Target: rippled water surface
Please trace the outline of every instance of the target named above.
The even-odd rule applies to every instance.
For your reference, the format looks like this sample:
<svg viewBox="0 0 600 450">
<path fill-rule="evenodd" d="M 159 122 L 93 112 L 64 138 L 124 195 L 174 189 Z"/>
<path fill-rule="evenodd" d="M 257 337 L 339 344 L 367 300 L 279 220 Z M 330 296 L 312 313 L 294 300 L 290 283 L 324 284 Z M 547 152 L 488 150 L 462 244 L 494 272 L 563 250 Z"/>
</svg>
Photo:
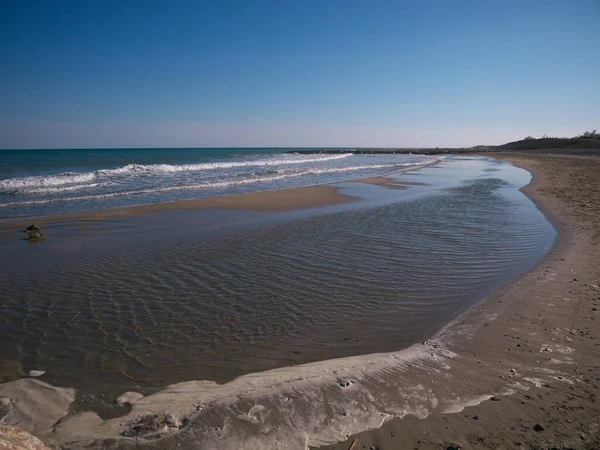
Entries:
<svg viewBox="0 0 600 450">
<path fill-rule="evenodd" d="M 448 158 L 438 165 L 399 174 L 401 180 L 424 182 L 401 191 L 356 183 L 339 183 L 340 190 L 366 199 L 341 207 L 294 213 L 264 214 L 193 211 L 180 216 L 167 214 L 136 222 L 107 223 L 80 230 L 66 226 L 47 242 L 36 246 L 11 238 L 3 238 L 2 280 L 0 284 L 0 357 L 4 367 L 17 364 L 22 370 L 45 369 L 47 380 L 109 398 L 126 390 L 149 390 L 187 379 L 211 379 L 223 382 L 242 374 L 306 362 L 366 353 L 397 350 L 428 337 L 475 302 L 535 264 L 551 247 L 555 231 L 536 208 L 518 189 L 529 182 L 529 173 L 504 163 L 478 158 Z M 224 226 L 203 228 L 210 219 Z M 226 229 L 234 216 L 241 226 Z M 160 232 L 148 232 L 153 222 Z M 189 226 L 193 217 L 200 226 Z"/>
</svg>

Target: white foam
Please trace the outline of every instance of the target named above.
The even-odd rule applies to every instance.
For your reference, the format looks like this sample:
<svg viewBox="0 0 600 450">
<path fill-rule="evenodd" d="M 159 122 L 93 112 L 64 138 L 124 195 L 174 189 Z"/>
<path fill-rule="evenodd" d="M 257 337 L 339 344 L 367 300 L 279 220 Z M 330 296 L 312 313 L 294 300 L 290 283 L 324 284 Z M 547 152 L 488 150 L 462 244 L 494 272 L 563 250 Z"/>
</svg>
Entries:
<svg viewBox="0 0 600 450">
<path fill-rule="evenodd" d="M 24 205 L 37 205 L 58 202 L 67 202 L 103 199 L 118 197 L 169 192 L 175 191 L 194 190 L 200 190 L 210 188 L 217 188 L 263 182 L 269 182 L 276 181 L 296 176 L 306 175 L 309 172 L 297 172 L 299 173 L 254 178 L 219 182 L 213 182 L 184 185 L 169 186 L 125 191 L 119 191 L 101 194 L 85 195 L 74 197 L 61 197 L 45 199 L 40 199 L 18 202 L 0 203 L 0 207 L 8 207 Z"/>
<path fill-rule="evenodd" d="M 116 400 L 117 405 L 123 405 L 127 404 L 132 405 L 139 400 L 145 396 L 141 393 L 128 391 L 119 396 Z"/>
<path fill-rule="evenodd" d="M 64 185 L 90 182 L 96 178 L 96 173 L 78 173 L 66 172 L 58 174 L 43 176 L 35 176 L 5 179 L 0 181 L 0 191 L 10 192 L 15 191 L 21 188 L 34 187 L 43 187 Z"/>
<path fill-rule="evenodd" d="M 325 155 L 318 157 L 313 156 L 309 157 L 284 157 L 272 159 L 266 159 L 237 162 L 222 162 L 191 164 L 178 165 L 162 164 L 147 165 L 131 164 L 119 168 L 100 170 L 96 172 L 99 175 L 107 176 L 131 173 L 149 173 L 153 174 L 183 172 L 187 172 L 248 167 L 270 167 L 274 166 L 302 164 L 343 159 L 354 155 L 349 154 L 331 155 Z"/>
<path fill-rule="evenodd" d="M 294 165 L 312 163 L 319 163 L 351 157 L 352 153 L 335 155 L 312 155 L 308 156 L 286 155 L 276 158 L 261 159 L 244 161 L 222 162 L 177 165 L 163 164 L 144 165 L 136 164 L 131 164 L 113 169 L 102 169 L 92 172 L 81 173 L 67 172 L 63 173 L 15 178 L 0 180 L 0 191 L 17 193 L 21 188 L 30 188 L 69 185 L 90 182 L 98 179 L 141 174 L 159 174 L 203 171 L 219 169 L 225 169 L 249 167 L 269 167 L 285 165 Z"/>
<path fill-rule="evenodd" d="M 30 200 L 18 202 L 12 202 L 0 203 L 0 208 L 28 205 L 39 205 L 57 202 L 67 202 L 104 199 L 118 197 L 131 196 L 179 191 L 192 190 L 214 189 L 260 183 L 268 183 L 296 177 L 311 175 L 319 175 L 333 173 L 340 173 L 364 170 L 407 167 L 409 166 L 422 165 L 427 163 L 418 163 L 387 164 L 324 168 L 301 171 L 295 171 L 288 169 L 283 169 L 276 171 L 274 175 L 262 176 L 255 176 L 250 178 L 240 179 L 231 179 L 223 181 L 197 183 L 186 185 L 163 186 L 143 189 L 110 192 L 108 193 L 77 196 L 51 198 Z M 65 187 L 64 191 L 73 190 L 77 190 L 76 187 Z"/>
<path fill-rule="evenodd" d="M 406 379 L 407 372 L 432 369 L 427 357 L 432 350 L 425 346 L 415 345 L 403 351 L 343 358 L 272 370 L 243 376 L 223 385 L 208 381 L 190 381 L 169 386 L 163 390 L 138 400 L 132 406 L 132 411 L 123 417 L 103 421 L 97 414 L 87 412 L 63 420 L 56 428 L 53 436 L 63 442 L 75 439 L 81 442 L 101 436 L 119 439 L 139 418 L 154 414 L 170 414 L 190 429 L 188 433 L 178 433 L 182 448 L 251 448 L 258 449 L 301 448 L 339 441 L 346 436 L 366 429 L 377 428 L 390 418 L 411 415 L 424 418 L 433 408 L 431 400 L 434 395 L 430 388 Z M 256 436 L 248 435 L 243 424 L 249 424 L 258 431 Z M 320 401 L 324 397 L 329 398 L 327 403 Z M 346 385 L 347 379 L 353 382 Z"/>
<path fill-rule="evenodd" d="M 130 413 L 115 419 L 102 420 L 96 413 L 86 412 L 65 418 L 53 428 L 50 443 L 67 443 L 67 447 L 85 447 L 87 441 L 120 439 L 125 449 L 131 431 L 138 423 L 168 416 L 172 422 L 182 424 L 180 430 L 168 429 L 162 439 L 165 448 L 208 448 L 215 449 L 250 448 L 258 450 L 299 449 L 335 443 L 362 431 L 380 427 L 387 420 L 411 415 L 422 419 L 433 411 L 456 412 L 490 399 L 491 395 L 473 392 L 462 398 L 439 384 L 430 384 L 428 374 L 453 361 L 457 356 L 440 345 L 415 345 L 402 351 L 341 358 L 245 375 L 225 384 L 218 384 L 211 381 L 191 381 L 175 384 L 134 402 Z M 524 378 L 530 383 L 541 387 L 543 380 Z M 152 433 L 138 437 L 139 442 L 156 437 Z M 506 387 L 502 396 L 516 392 Z M 428 357 L 432 352 L 437 356 L 433 361 Z"/>
<path fill-rule="evenodd" d="M 93 188 L 98 187 L 101 183 L 92 183 L 90 184 L 81 184 L 69 186 L 46 187 L 30 188 L 23 188 L 18 190 L 17 193 L 24 194 L 53 194 L 65 192 L 69 192 Z"/>
<path fill-rule="evenodd" d="M 492 396 L 488 394 L 484 394 L 475 396 L 465 399 L 458 397 L 453 401 L 448 403 L 444 409 L 440 412 L 447 413 L 457 413 L 461 412 L 466 408 L 479 405 L 482 402 L 487 400 L 491 398 Z"/>
</svg>

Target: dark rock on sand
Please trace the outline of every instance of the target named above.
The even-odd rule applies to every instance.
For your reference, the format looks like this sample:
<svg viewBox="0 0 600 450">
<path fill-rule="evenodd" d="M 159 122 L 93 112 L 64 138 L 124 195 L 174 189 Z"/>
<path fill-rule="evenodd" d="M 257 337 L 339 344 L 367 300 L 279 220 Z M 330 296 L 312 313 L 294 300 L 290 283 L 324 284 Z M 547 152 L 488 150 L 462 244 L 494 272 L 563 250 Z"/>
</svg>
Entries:
<svg viewBox="0 0 600 450">
<path fill-rule="evenodd" d="M 29 226 L 23 231 L 27 233 L 30 232 L 41 232 L 41 228 L 34 224 L 33 224 Z"/>
<path fill-rule="evenodd" d="M 544 430 L 545 429 L 542 425 L 538 424 L 536 424 L 533 428 L 536 432 L 540 432 Z"/>
<path fill-rule="evenodd" d="M 32 240 L 39 239 L 44 237 L 43 233 L 41 231 L 40 227 L 34 224 L 32 224 L 24 230 L 22 231 L 27 234 L 27 238 L 28 240 Z"/>
</svg>

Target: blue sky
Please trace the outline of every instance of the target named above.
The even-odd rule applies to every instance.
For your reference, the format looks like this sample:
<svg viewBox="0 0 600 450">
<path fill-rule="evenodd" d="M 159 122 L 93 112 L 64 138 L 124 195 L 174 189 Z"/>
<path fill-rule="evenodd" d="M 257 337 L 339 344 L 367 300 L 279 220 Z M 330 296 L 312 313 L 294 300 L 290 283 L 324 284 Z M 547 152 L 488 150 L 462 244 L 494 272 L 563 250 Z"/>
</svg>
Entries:
<svg viewBox="0 0 600 450">
<path fill-rule="evenodd" d="M 415 1 L 293 0 L 198 1 L 54 1 L 0 0 L 0 148 L 275 146 L 465 146 L 502 143 L 529 135 L 570 135 L 600 126 L 600 0 Z"/>
</svg>

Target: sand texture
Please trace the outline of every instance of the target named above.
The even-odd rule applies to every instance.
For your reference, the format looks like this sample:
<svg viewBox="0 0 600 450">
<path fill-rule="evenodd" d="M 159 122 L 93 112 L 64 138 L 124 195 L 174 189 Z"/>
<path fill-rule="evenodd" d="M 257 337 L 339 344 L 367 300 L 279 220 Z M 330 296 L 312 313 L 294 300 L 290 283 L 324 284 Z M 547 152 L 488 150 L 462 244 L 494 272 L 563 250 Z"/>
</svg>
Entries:
<svg viewBox="0 0 600 450">
<path fill-rule="evenodd" d="M 364 449 L 479 449 L 498 448 L 535 449 L 600 449 L 600 175 L 600 158 L 505 153 L 492 155 L 531 171 L 535 179 L 524 190 L 550 218 L 560 231 L 559 240 L 553 251 L 537 268 L 469 312 L 459 325 L 472 337 L 458 340 L 449 348 L 458 355 L 446 383 L 460 397 L 463 392 L 476 393 L 483 381 L 492 388 L 513 379 L 511 391 L 472 400 L 474 406 L 450 410 L 453 414 L 433 413 L 423 420 L 410 416 L 390 420 L 378 429 L 354 435 L 344 442 L 322 448 L 333 450 Z M 425 387 L 436 380 L 423 379 Z"/>
<path fill-rule="evenodd" d="M 425 185 L 422 183 L 411 181 L 405 181 L 394 178 L 389 177 L 377 176 L 378 177 L 373 177 L 351 180 L 352 182 L 370 184 L 379 186 L 384 187 L 390 189 L 405 189 L 409 186 L 416 185 Z"/>
<path fill-rule="evenodd" d="M 16 427 L 10 426 L 0 426 L 0 449 L 5 450 L 51 450 L 39 440 L 30 434 Z"/>
<path fill-rule="evenodd" d="M 105 420 L 92 411 L 67 416 L 74 394 L 69 390 L 59 390 L 34 379 L 6 383 L 0 396 L 11 399 L 5 423 L 22 426 L 54 448 L 129 448 L 302 449 L 330 445 L 329 449 L 400 449 L 503 448 L 546 449 L 555 448 L 600 449 L 600 405 L 597 401 L 600 383 L 600 347 L 598 324 L 600 317 L 600 280 L 598 255 L 600 202 L 598 184 L 600 159 L 507 155 L 497 155 L 534 172 L 534 183 L 523 189 L 560 229 L 560 237 L 552 252 L 536 268 L 466 312 L 427 341 L 397 352 L 373 354 L 322 361 L 245 375 L 223 385 L 207 381 L 192 381 L 175 384 L 134 402 L 128 415 Z M 48 401 L 50 393 L 56 397 L 55 402 Z"/>
</svg>

